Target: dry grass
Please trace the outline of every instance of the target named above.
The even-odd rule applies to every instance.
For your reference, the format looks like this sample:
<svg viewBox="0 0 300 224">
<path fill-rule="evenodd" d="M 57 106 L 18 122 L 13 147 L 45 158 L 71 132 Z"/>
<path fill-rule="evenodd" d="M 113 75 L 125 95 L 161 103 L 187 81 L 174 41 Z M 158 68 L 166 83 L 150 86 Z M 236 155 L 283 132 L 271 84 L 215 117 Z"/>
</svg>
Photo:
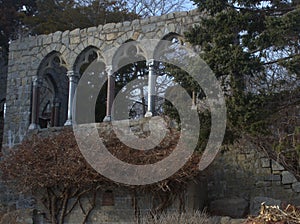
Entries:
<svg viewBox="0 0 300 224">
<path fill-rule="evenodd" d="M 215 224 L 219 223 L 219 222 L 218 218 L 214 217 L 209 217 L 205 212 L 195 211 L 197 212 L 189 213 L 180 213 L 182 214 L 174 213 L 164 213 L 159 216 L 149 217 L 151 216 L 142 218 L 141 224 L 178 224 L 176 223 L 185 224 Z"/>
</svg>

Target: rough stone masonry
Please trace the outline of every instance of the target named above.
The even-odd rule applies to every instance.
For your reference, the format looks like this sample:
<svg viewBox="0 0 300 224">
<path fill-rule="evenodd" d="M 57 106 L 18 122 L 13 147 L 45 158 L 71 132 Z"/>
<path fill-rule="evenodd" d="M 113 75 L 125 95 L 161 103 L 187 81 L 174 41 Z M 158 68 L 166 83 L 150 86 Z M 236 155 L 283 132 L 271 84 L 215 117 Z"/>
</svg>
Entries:
<svg viewBox="0 0 300 224">
<path fill-rule="evenodd" d="M 58 105 L 56 121 L 57 126 L 61 126 L 72 119 L 68 113 L 68 102 L 73 90 L 72 86 L 73 82 L 80 77 L 81 69 L 82 65 L 88 62 L 93 55 L 104 63 L 107 68 L 111 67 L 114 54 L 110 55 L 103 55 L 108 49 L 117 47 L 130 40 L 155 39 L 163 40 L 173 35 L 182 37 L 186 31 L 200 22 L 202 17 L 197 10 L 188 12 L 180 12 L 172 13 L 158 17 L 153 17 L 140 20 L 135 20 L 131 22 L 126 21 L 121 23 L 111 23 L 85 29 L 77 29 L 70 31 L 61 32 L 59 31 L 52 34 L 35 36 L 19 39 L 10 43 L 7 82 L 6 107 L 6 115 L 4 127 L 3 146 L 11 147 L 21 142 L 26 134 L 31 123 L 33 123 L 33 129 L 38 121 L 41 126 L 47 127 L 47 122 L 49 119 L 49 103 Z M 40 101 L 38 116 L 32 115 L 34 111 L 32 105 L 32 93 L 35 85 L 33 84 L 42 78 L 42 83 L 40 89 Z M 152 59 L 145 57 L 148 62 Z"/>
</svg>

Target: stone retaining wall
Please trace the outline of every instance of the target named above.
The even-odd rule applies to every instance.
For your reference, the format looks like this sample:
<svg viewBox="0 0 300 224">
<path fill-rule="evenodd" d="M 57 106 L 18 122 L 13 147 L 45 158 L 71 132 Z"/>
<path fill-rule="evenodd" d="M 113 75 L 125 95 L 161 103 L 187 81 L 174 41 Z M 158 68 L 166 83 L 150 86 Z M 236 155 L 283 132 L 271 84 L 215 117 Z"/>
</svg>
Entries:
<svg viewBox="0 0 300 224">
<path fill-rule="evenodd" d="M 261 202 L 266 202 L 273 205 L 284 203 L 286 204 L 291 203 L 296 205 L 300 205 L 300 183 L 295 176 L 274 160 L 268 158 L 266 154 L 259 150 L 257 146 L 248 141 L 241 139 L 239 143 L 222 150 L 206 172 L 208 184 L 208 199 L 210 203 L 210 210 L 215 214 L 228 215 L 234 217 L 241 217 L 247 214 L 257 214 Z"/>
<path fill-rule="evenodd" d="M 126 188 L 121 188 L 115 187 L 111 188 L 107 187 L 101 187 L 97 192 L 95 204 L 95 207 L 91 213 L 87 223 L 94 224 L 135 223 L 135 212 L 133 200 L 133 192 Z M 45 216 L 45 209 L 38 199 L 39 197 L 38 193 L 35 197 L 23 195 L 19 195 L 11 191 L 3 184 L 3 189 L 0 188 L 1 197 L 0 198 L 0 204 L 2 204 L 4 211 L 19 210 L 16 214 L 22 214 L 22 209 L 27 218 L 28 213 L 25 213 L 29 209 L 32 215 L 32 221 L 26 218 L 26 224 L 42 224 L 47 223 Z M 166 210 L 170 212 L 177 212 L 182 210 L 181 203 L 184 202 L 184 209 L 187 211 L 200 210 L 204 209 L 207 195 L 206 190 L 206 182 L 199 179 L 199 183 L 191 182 L 183 193 L 184 197 L 182 202 L 177 196 L 174 201 Z M 138 212 L 140 216 L 149 214 L 151 209 L 159 205 L 159 198 L 156 198 L 155 194 L 138 192 L 136 197 L 137 201 Z M 91 206 L 92 194 L 81 198 L 81 207 L 78 203 L 72 212 L 66 217 L 65 222 L 67 224 L 81 224 L 84 218 L 84 214 L 82 208 L 86 210 Z M 72 128 L 70 127 L 56 127 L 52 128 L 31 130 L 26 137 L 29 138 L 33 134 L 39 135 L 41 137 L 47 137 L 60 134 L 62 130 Z M 137 120 L 130 121 L 130 130 L 137 134 L 144 133 L 149 131 L 149 127 L 147 124 L 148 118 Z M 103 123 L 95 124 L 101 136 L 110 135 L 113 130 L 111 125 L 108 121 Z M 111 192 L 113 196 L 113 205 L 110 204 L 111 201 L 104 200 L 104 195 L 107 191 Z M 167 126 L 172 126 L 172 122 L 168 120 Z M 158 116 L 151 119 L 159 118 Z M 119 121 L 123 124 L 125 122 Z"/>
<path fill-rule="evenodd" d="M 288 204 L 300 205 L 300 196 L 299 187 L 300 183 L 295 176 L 274 160 L 270 159 L 254 144 L 242 138 L 238 143 L 223 148 L 209 168 L 202 173 L 199 185 L 190 184 L 185 196 L 186 210 L 202 209 L 207 206 L 209 211 L 214 215 L 225 216 L 229 216 L 233 218 L 242 218 L 250 214 L 257 215 L 261 202 L 266 202 L 267 205 L 279 205 L 283 203 Z M 115 223 L 119 222 L 124 223 L 132 221 L 134 217 L 133 207 L 130 201 L 131 193 L 125 190 L 118 190 L 114 191 L 116 205 L 112 206 L 102 206 L 101 197 L 105 189 L 101 189 L 98 194 L 97 205 L 91 216 L 92 223 L 100 223 Z M 32 208 L 32 198 L 23 196 L 15 196 L 10 192 L 8 188 L 0 188 L 2 197 L 2 205 L 18 208 Z M 141 214 L 146 213 L 152 206 L 149 200 L 150 195 L 139 195 L 140 207 Z M 60 133 L 61 128 L 50 128 L 42 130 L 34 130 L 33 133 L 43 136 L 47 136 Z M 144 131 L 145 126 L 143 121 L 133 121 L 130 128 L 136 132 Z M 108 122 L 95 125 L 101 133 L 109 133 L 111 129 Z M 79 207 L 77 207 L 78 212 L 73 213 L 68 218 L 68 223 L 75 223 L 74 219 L 79 221 L 81 212 Z M 173 204 L 169 209 L 173 211 L 179 210 L 178 201 Z"/>
</svg>

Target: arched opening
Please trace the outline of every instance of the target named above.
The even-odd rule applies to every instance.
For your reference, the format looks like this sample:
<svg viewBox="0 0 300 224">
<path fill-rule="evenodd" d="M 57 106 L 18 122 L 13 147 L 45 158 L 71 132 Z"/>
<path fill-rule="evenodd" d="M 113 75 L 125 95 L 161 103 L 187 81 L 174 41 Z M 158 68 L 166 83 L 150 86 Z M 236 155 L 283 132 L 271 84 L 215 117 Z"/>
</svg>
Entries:
<svg viewBox="0 0 300 224">
<path fill-rule="evenodd" d="M 67 118 L 68 100 L 68 79 L 66 75 L 67 71 L 64 60 L 62 58 L 59 52 L 53 52 L 47 55 L 40 65 L 38 71 L 38 86 L 37 84 L 38 91 L 38 95 L 35 103 L 37 103 L 37 111 L 35 111 L 37 114 L 37 123 L 40 128 L 44 128 L 56 126 L 63 126 Z"/>
<path fill-rule="evenodd" d="M 147 78 L 148 70 L 146 61 L 145 54 L 141 46 L 137 42 L 130 39 L 123 44 L 118 50 L 114 56 L 113 61 L 114 74 L 115 80 L 115 88 L 116 102 L 121 103 L 125 106 L 119 111 L 118 108 L 114 108 L 113 112 L 113 116 L 115 120 L 129 119 L 135 119 L 140 118 L 144 116 L 147 110 Z"/>
<path fill-rule="evenodd" d="M 93 46 L 89 46 L 80 53 L 75 62 L 74 67 L 74 72 L 81 78 L 85 73 L 91 77 L 89 82 L 86 84 L 87 88 L 92 87 L 94 83 L 93 82 L 97 80 L 97 77 L 92 77 L 93 76 L 101 76 L 105 75 L 105 70 L 106 68 L 103 57 L 100 53 L 99 49 Z M 95 108 L 88 108 L 94 110 L 95 115 L 95 119 L 88 117 L 83 117 L 83 115 L 79 118 L 80 117 L 75 118 L 77 123 L 87 123 L 102 122 L 105 116 L 106 116 L 107 84 L 104 84 L 102 88 L 99 91 L 96 102 Z M 97 59 L 97 68 L 88 69 L 92 62 L 95 62 Z M 87 101 L 91 99 L 96 96 L 87 96 Z M 83 107 L 86 102 L 80 102 L 80 106 Z M 98 74 L 95 74 L 95 70 L 96 72 Z"/>
<path fill-rule="evenodd" d="M 176 33 L 169 33 L 159 42 L 156 48 L 154 53 L 154 57 L 156 62 L 157 78 L 156 83 L 156 91 L 157 95 L 156 102 L 156 107 L 161 113 L 172 116 L 179 117 L 173 104 L 165 98 L 171 98 L 176 100 L 177 95 L 176 86 L 179 86 L 186 90 L 191 97 L 191 103 L 190 101 L 191 108 L 196 109 L 197 99 L 200 95 L 201 91 L 200 87 L 189 74 L 181 68 L 186 66 L 184 58 L 189 54 L 183 46 L 187 44 L 183 37 Z"/>
</svg>

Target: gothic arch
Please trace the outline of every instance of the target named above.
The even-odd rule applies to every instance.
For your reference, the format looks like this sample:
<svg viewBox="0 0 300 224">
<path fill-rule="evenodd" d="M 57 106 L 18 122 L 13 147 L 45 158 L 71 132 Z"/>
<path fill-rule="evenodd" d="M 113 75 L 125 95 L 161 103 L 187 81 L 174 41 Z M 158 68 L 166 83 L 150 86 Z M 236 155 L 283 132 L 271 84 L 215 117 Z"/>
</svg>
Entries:
<svg viewBox="0 0 300 224">
<path fill-rule="evenodd" d="M 94 75 L 95 69 L 90 67 L 89 67 L 93 62 L 93 67 L 97 65 L 96 72 L 98 77 L 92 77 L 86 85 L 93 85 L 94 82 L 98 80 L 101 75 L 102 79 L 106 74 L 106 66 L 104 60 L 104 58 L 97 47 L 91 45 L 85 48 L 77 57 L 73 66 L 73 70 L 75 75 L 80 79 L 85 72 L 89 73 L 92 71 Z M 98 96 L 94 96 L 97 98 L 95 108 L 91 108 L 95 111 L 95 122 L 99 122 L 103 120 L 106 114 L 106 95 L 107 89 L 105 84 L 102 89 L 99 91 Z M 76 118 L 76 123 L 85 123 L 91 120 L 91 118 L 82 116 Z M 86 102 L 81 102 L 82 106 Z"/>
<path fill-rule="evenodd" d="M 162 37 L 161 41 L 159 41 L 154 51 L 154 58 L 157 60 L 159 60 L 164 54 L 170 50 L 172 50 L 169 48 L 172 48 L 172 44 L 174 46 L 175 44 L 184 45 L 187 43 L 184 38 L 184 37 L 179 34 L 174 32 L 170 32 Z M 166 42 L 167 41 L 169 42 Z M 169 44 L 166 44 L 167 43 Z"/>
<path fill-rule="evenodd" d="M 89 64 L 95 60 L 99 60 L 103 61 L 103 57 L 100 52 L 100 51 L 97 47 L 93 46 L 88 46 L 77 56 L 73 66 L 73 69 L 75 73 L 81 76 L 86 68 L 87 68 Z"/>
<path fill-rule="evenodd" d="M 122 91 L 124 97 L 122 100 L 125 106 L 128 106 L 129 113 L 121 113 L 118 111 L 114 111 L 114 119 L 120 120 L 121 119 L 135 118 L 142 117 L 146 113 L 147 107 L 145 97 L 146 93 L 144 89 L 147 84 L 146 80 L 146 76 L 148 72 L 147 63 L 147 56 L 146 52 L 143 47 L 139 42 L 132 39 L 129 39 L 117 49 L 113 56 L 112 63 L 112 68 L 114 73 L 115 85 L 115 94 Z M 123 89 L 128 83 L 130 87 Z M 136 94 L 131 94 L 134 92 Z"/>
<path fill-rule="evenodd" d="M 134 41 L 133 39 L 129 39 L 123 43 L 114 53 L 111 63 L 113 71 L 117 71 L 120 68 L 128 64 L 129 63 L 135 62 L 138 60 L 147 60 L 147 53 L 143 47 L 139 43 L 139 41 Z"/>
<path fill-rule="evenodd" d="M 35 57 L 40 63 L 36 65 L 39 67 L 41 67 L 42 62 L 50 58 L 48 57 L 52 55 L 55 53 L 59 54 L 64 64 L 63 65 L 64 67 L 69 68 L 70 64 L 70 61 L 68 60 L 72 59 L 69 57 L 70 51 L 64 44 L 60 43 L 52 43 L 52 44 L 45 47 L 42 47 L 40 51 L 35 55 Z M 38 69 L 37 67 L 36 69 Z"/>
<path fill-rule="evenodd" d="M 41 62 L 38 69 L 36 79 L 36 83 L 33 87 L 33 93 L 35 90 L 36 95 L 32 97 L 32 108 L 36 106 L 36 109 L 32 109 L 32 117 L 32 121 L 41 128 L 46 128 L 50 126 L 62 126 L 66 119 L 67 113 L 68 91 L 68 79 L 66 75 L 67 71 L 66 64 L 61 54 L 57 51 L 53 51 L 47 55 Z"/>
</svg>

